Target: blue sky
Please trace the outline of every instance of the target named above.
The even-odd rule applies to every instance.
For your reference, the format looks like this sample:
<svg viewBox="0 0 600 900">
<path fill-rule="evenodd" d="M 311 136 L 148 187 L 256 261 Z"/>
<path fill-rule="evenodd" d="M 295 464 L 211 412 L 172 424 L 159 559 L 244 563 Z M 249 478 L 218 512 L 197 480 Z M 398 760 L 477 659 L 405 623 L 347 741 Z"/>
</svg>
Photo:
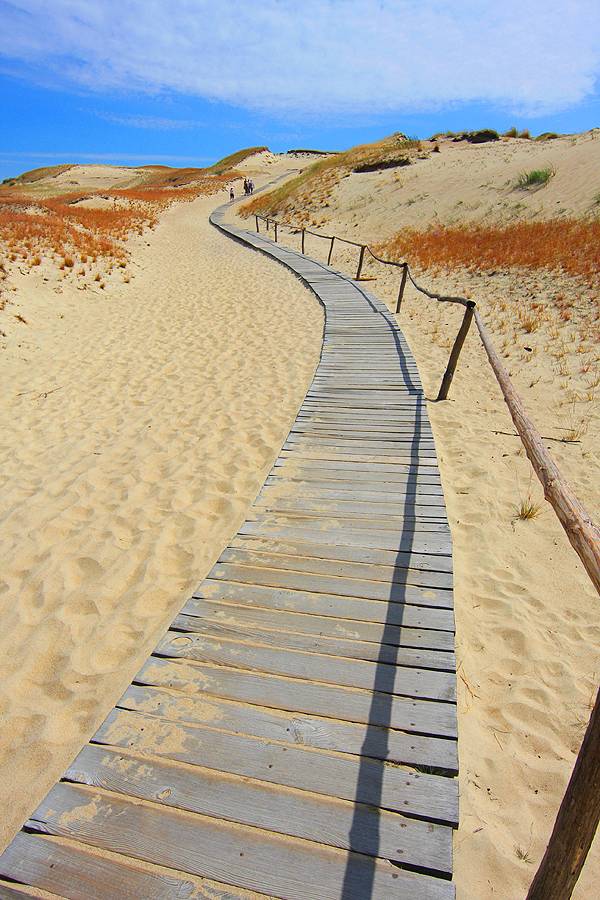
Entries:
<svg viewBox="0 0 600 900">
<path fill-rule="evenodd" d="M 439 130 L 488 126 L 504 130 L 513 124 L 533 131 L 577 131 L 600 125 L 600 17 L 597 2 L 537 0 L 314 0 L 119 0 L 0 0 L 0 100 L 4 125 L 0 139 L 0 179 L 39 165 L 97 161 L 131 165 L 156 162 L 172 165 L 205 165 L 241 147 L 265 143 L 276 151 L 297 147 L 338 149 L 400 131 L 423 138 Z"/>
</svg>

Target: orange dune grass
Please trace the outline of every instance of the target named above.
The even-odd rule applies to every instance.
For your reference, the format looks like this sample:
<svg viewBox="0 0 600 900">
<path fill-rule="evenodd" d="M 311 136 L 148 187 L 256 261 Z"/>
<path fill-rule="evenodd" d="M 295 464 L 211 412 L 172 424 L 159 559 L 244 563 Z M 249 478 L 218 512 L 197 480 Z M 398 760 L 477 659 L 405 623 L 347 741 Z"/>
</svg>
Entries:
<svg viewBox="0 0 600 900">
<path fill-rule="evenodd" d="M 436 226 L 424 231 L 411 228 L 404 229 L 393 237 L 377 245 L 376 250 L 391 259 L 408 261 L 433 270 L 449 270 L 462 267 L 469 269 L 519 267 L 560 271 L 568 275 L 581 277 L 591 284 L 598 284 L 600 269 L 600 220 L 562 220 L 516 222 L 502 226 L 471 224 L 458 227 Z"/>
<path fill-rule="evenodd" d="M 199 179 L 192 184 L 182 188 L 151 186 L 117 190 L 113 189 L 65 194 L 43 199 L 30 196 L 25 192 L 16 190 L 0 192 L 0 240 L 10 261 L 29 260 L 32 265 L 37 265 L 41 251 L 62 262 L 74 254 L 83 262 L 101 257 L 122 261 L 128 256 L 124 243 L 131 233 L 142 234 L 145 228 L 155 226 L 161 211 L 175 201 L 188 201 L 219 190 L 235 175 L 229 172 L 229 176 L 212 176 Z M 112 207 L 82 206 L 81 201 L 96 199 L 116 201 Z"/>
</svg>

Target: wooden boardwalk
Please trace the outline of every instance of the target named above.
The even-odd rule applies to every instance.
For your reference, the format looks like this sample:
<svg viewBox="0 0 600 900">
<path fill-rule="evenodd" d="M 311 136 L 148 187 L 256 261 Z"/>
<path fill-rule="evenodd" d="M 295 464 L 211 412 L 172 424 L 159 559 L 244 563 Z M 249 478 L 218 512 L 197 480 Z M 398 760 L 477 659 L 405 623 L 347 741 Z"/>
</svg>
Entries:
<svg viewBox="0 0 600 900">
<path fill-rule="evenodd" d="M 323 351 L 313 382 L 277 460 L 243 525 L 108 717 L 0 859 L 0 897 L 22 897 L 28 884 L 62 897 L 98 900 L 204 897 L 221 900 L 259 895 L 299 900 L 452 899 L 452 829 L 457 823 L 457 760 L 451 542 L 433 439 L 416 367 L 402 334 L 382 303 L 356 283 L 313 260 L 223 222 L 223 208 L 213 213 L 213 223 L 234 237 L 264 251 L 296 272 L 318 296 L 326 309 Z"/>
</svg>

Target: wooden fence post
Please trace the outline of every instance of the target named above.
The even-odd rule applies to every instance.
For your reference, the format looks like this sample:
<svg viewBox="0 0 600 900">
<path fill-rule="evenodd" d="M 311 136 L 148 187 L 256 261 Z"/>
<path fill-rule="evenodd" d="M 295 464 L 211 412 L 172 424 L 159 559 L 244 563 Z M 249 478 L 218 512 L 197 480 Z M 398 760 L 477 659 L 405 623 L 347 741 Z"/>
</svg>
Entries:
<svg viewBox="0 0 600 900">
<path fill-rule="evenodd" d="M 274 239 L 276 243 L 278 239 L 278 223 L 276 222 L 274 222 Z"/>
<path fill-rule="evenodd" d="M 568 900 L 571 896 L 586 858 L 600 820 L 600 694 L 599 690 L 581 747 L 566 791 L 560 806 L 552 833 L 544 856 L 527 895 L 527 900 Z"/>
<path fill-rule="evenodd" d="M 334 235 L 331 239 L 329 251 L 328 255 L 327 264 L 329 266 L 331 262 L 334 245 L 335 237 Z"/>
<path fill-rule="evenodd" d="M 404 263 L 396 306 L 395 312 L 399 314 L 404 293 L 407 278 L 408 270 L 408 264 Z"/>
<path fill-rule="evenodd" d="M 364 256 L 366 246 L 362 245 L 361 247 L 358 265 L 357 272 L 356 277 L 355 275 L 355 280 L 359 280 L 361 274 Z"/>
<path fill-rule="evenodd" d="M 305 252 L 305 230 L 306 229 L 302 228 L 301 233 L 301 251 L 303 255 Z"/>
<path fill-rule="evenodd" d="M 259 227 L 259 222 L 258 215 L 255 215 L 256 225 L 256 231 L 258 234 L 260 230 Z"/>
<path fill-rule="evenodd" d="M 469 329 L 474 312 L 475 306 L 475 301 L 467 301 L 464 317 L 452 349 L 447 367 L 442 381 L 437 399 L 438 401 L 447 399 L 449 389 L 453 378 L 460 353 Z"/>
</svg>

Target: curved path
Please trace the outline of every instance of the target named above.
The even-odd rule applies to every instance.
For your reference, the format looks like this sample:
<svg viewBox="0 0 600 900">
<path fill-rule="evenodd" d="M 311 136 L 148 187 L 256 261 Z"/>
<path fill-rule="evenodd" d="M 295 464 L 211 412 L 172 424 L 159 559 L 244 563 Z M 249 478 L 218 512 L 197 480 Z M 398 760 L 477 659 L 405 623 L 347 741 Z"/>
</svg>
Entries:
<svg viewBox="0 0 600 900">
<path fill-rule="evenodd" d="M 416 366 L 403 337 L 385 306 L 356 283 L 314 260 L 224 222 L 224 206 L 210 218 L 219 229 L 283 262 L 308 284 L 326 308 L 323 351 L 315 376 L 281 453 L 240 530 L 95 735 L 0 858 L 0 897 L 21 896 L 26 884 L 69 898 L 229 898 L 262 895 L 301 900 L 452 899 L 452 829 L 457 823 L 457 762 L 451 544 L 434 444 Z"/>
</svg>

